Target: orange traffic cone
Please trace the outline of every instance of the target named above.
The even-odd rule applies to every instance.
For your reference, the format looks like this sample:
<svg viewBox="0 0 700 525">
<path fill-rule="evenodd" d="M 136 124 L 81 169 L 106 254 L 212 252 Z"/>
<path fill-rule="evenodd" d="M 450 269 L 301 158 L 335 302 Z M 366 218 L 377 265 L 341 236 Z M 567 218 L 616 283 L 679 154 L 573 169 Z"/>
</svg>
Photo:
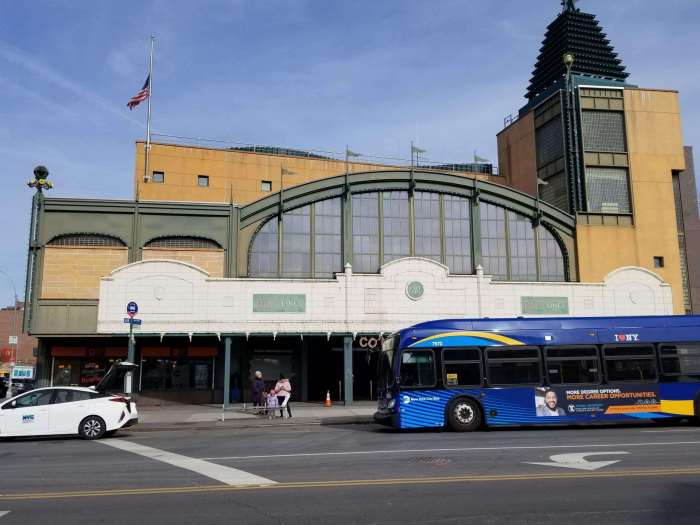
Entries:
<svg viewBox="0 0 700 525">
<path fill-rule="evenodd" d="M 327 392 L 324 404 L 325 407 L 331 407 L 332 405 L 331 399 L 330 396 L 330 392 L 328 389 Z"/>
</svg>

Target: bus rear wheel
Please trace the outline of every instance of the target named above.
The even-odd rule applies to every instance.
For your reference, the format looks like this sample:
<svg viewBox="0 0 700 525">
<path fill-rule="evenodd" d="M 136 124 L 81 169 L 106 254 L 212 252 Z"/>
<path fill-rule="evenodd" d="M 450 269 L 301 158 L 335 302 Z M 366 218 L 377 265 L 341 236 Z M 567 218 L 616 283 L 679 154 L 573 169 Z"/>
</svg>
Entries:
<svg viewBox="0 0 700 525">
<path fill-rule="evenodd" d="M 478 403 L 468 398 L 458 398 L 450 403 L 447 416 L 448 424 L 449 428 L 457 432 L 473 431 L 477 429 L 481 426 L 482 418 L 482 412 Z"/>
</svg>

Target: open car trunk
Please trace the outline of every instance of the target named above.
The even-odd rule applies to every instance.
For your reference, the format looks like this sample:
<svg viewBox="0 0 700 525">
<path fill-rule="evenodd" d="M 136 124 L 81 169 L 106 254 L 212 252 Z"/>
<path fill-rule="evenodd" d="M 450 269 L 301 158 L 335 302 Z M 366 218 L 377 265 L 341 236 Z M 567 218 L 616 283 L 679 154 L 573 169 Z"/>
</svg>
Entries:
<svg viewBox="0 0 700 525">
<path fill-rule="evenodd" d="M 124 361 L 113 364 L 100 381 L 93 387 L 96 391 L 104 394 L 110 391 L 115 391 L 122 392 L 124 387 L 124 381 L 127 373 L 135 370 L 139 366 L 133 363 Z"/>
</svg>

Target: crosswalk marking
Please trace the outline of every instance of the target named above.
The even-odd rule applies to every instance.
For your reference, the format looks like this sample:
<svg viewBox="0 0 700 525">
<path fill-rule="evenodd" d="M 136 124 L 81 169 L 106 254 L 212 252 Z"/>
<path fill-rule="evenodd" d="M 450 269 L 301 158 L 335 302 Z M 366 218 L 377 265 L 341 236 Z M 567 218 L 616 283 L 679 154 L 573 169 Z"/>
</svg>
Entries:
<svg viewBox="0 0 700 525">
<path fill-rule="evenodd" d="M 155 460 L 197 473 L 231 486 L 264 485 L 274 484 L 277 482 L 241 470 L 221 465 L 204 460 L 190 457 L 166 451 L 120 439 L 108 439 L 97 442 L 105 445 Z"/>
</svg>

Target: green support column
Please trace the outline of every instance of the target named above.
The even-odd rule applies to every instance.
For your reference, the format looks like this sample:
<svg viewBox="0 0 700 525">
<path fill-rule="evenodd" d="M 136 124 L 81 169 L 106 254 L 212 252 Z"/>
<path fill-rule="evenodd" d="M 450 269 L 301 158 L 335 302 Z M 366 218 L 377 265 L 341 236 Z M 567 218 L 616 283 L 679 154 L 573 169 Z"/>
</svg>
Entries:
<svg viewBox="0 0 700 525">
<path fill-rule="evenodd" d="M 225 337 L 224 374 L 223 383 L 224 387 L 223 398 L 223 404 L 224 408 L 229 407 L 230 405 L 230 393 L 231 387 L 230 383 L 231 367 L 231 337 Z"/>
<path fill-rule="evenodd" d="M 344 383 L 344 402 L 345 406 L 350 406 L 353 402 L 353 357 L 352 336 L 345 336 L 343 340 Z"/>
</svg>

